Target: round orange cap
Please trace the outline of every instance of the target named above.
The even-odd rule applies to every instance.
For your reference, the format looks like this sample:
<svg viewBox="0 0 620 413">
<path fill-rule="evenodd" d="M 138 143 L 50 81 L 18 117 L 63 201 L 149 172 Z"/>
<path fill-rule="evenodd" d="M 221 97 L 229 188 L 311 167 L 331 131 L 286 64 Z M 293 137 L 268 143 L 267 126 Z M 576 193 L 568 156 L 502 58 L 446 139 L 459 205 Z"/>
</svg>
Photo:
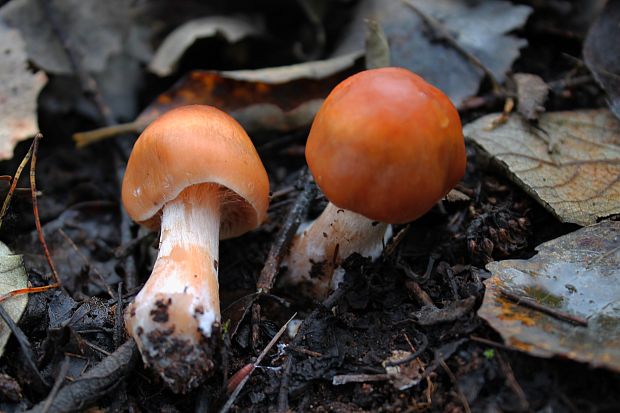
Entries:
<svg viewBox="0 0 620 413">
<path fill-rule="evenodd" d="M 130 217 L 135 221 L 154 229 L 160 226 L 159 212 L 166 203 L 175 199 L 186 187 L 207 183 L 219 184 L 223 188 L 222 197 L 220 238 L 234 237 L 257 227 L 265 218 L 268 205 L 269 185 L 268 176 L 252 142 L 238 122 L 221 110 L 206 105 L 190 105 L 171 110 L 159 117 L 146 128 L 134 145 L 123 181 L 122 190 L 122 202 Z"/>
<path fill-rule="evenodd" d="M 325 101 L 314 119 L 306 146 L 306 159 L 317 184 L 329 200 L 337 206 L 363 215 L 370 219 L 388 223 L 402 223 L 417 219 L 431 208 L 457 184 L 464 174 L 466 163 L 466 155 L 460 119 L 456 109 L 445 94 L 407 69 L 389 67 L 364 71 L 347 78 L 334 88 Z"/>
</svg>

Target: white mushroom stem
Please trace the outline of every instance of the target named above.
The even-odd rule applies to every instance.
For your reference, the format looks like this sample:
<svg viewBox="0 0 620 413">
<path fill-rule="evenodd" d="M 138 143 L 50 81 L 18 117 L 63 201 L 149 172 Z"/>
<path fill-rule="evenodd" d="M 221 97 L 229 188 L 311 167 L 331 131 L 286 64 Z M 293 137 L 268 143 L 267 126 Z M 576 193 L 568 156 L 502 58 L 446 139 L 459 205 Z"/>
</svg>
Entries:
<svg viewBox="0 0 620 413">
<path fill-rule="evenodd" d="M 220 222 L 220 191 L 217 185 L 204 184 L 187 188 L 174 200 L 166 204 L 162 210 L 159 252 L 151 276 L 128 309 L 126 315 L 127 329 L 137 343 L 145 362 L 153 366 L 174 390 L 183 392 L 192 387 L 213 367 L 210 346 L 204 341 L 213 335 L 215 323 L 219 323 L 220 319 L 218 288 L 218 253 Z"/>
<path fill-rule="evenodd" d="M 371 220 L 359 214 L 338 207 L 330 202 L 322 213 L 316 220 L 301 228 L 292 243 L 289 254 L 284 263 L 289 268 L 282 281 L 287 284 L 303 285 L 309 289 L 304 289 L 306 294 L 317 298 L 324 297 L 342 281 L 343 272 L 338 266 L 350 255 L 356 252 L 365 257 L 378 258 L 382 251 L 384 246 L 391 237 L 392 231 L 391 225 Z"/>
</svg>

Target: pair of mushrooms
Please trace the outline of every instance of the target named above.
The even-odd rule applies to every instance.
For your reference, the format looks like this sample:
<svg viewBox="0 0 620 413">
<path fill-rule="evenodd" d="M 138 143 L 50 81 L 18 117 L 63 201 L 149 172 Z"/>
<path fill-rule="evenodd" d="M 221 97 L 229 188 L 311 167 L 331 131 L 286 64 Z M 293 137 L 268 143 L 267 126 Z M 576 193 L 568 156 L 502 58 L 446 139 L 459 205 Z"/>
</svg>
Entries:
<svg viewBox="0 0 620 413">
<path fill-rule="evenodd" d="M 153 367 L 175 392 L 185 392 L 194 387 L 213 370 L 214 337 L 220 322 L 218 287 L 218 240 L 240 235 L 260 225 L 266 217 L 269 189 L 267 174 L 249 137 L 236 121 L 218 109 L 207 106 L 187 106 L 169 111 L 146 128 L 134 146 L 123 182 L 122 201 L 129 215 L 140 224 L 161 231 L 159 253 L 150 277 L 125 314 L 127 330 L 137 343 L 145 363 Z M 341 261 L 355 251 L 376 259 L 391 231 L 390 224 L 408 222 L 424 214 L 458 182 L 464 173 L 466 159 L 463 137 L 458 112 L 442 92 L 411 72 L 400 68 L 381 68 L 358 73 L 341 82 L 328 96 L 313 122 L 306 147 L 307 162 L 318 186 L 330 201 L 322 215 L 300 232 L 293 242 L 287 262 L 286 282 L 305 285 L 312 294 L 321 295 L 328 291 L 335 269 Z M 322 265 L 319 278 L 313 277 L 317 265 Z"/>
</svg>

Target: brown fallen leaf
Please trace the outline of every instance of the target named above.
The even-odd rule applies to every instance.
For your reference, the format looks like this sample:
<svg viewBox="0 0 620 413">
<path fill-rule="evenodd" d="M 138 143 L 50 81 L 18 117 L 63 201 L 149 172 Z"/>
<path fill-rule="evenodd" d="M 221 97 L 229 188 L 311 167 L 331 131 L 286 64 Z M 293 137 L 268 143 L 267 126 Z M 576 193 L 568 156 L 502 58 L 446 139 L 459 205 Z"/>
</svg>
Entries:
<svg viewBox="0 0 620 413">
<path fill-rule="evenodd" d="M 506 122 L 490 130 L 488 126 L 497 118 L 497 114 L 487 115 L 465 126 L 464 135 L 491 155 L 508 174 L 510 178 L 562 221 L 585 225 L 593 224 L 599 219 L 620 213 L 620 122 L 607 110 L 583 110 L 581 111 L 546 113 L 541 116 L 537 127 L 532 126 L 520 116 L 510 116 Z"/>
<path fill-rule="evenodd" d="M 561 356 L 590 364 L 595 367 L 604 367 L 620 372 L 620 222 L 605 221 L 542 244 L 537 248 L 538 254 L 529 260 L 509 260 L 490 263 L 486 267 L 494 275 L 485 282 L 486 293 L 478 314 L 502 335 L 507 345 L 540 357 Z"/>
<path fill-rule="evenodd" d="M 25 51 L 25 43 L 17 30 L 9 29 L 0 22 L 0 53 L 2 57 L 0 61 L 0 160 L 12 158 L 13 154 L 13 149 L 17 142 L 29 138 L 38 131 L 37 114 L 37 99 L 39 92 L 47 82 L 47 76 L 41 71 L 34 73 L 28 69 L 28 58 Z"/>
<path fill-rule="evenodd" d="M 181 79 L 170 89 L 156 98 L 138 117 L 134 122 L 75 134 L 74 138 L 78 146 L 84 146 L 101 139 L 127 132 L 140 132 L 151 122 L 161 114 L 176 107 L 192 104 L 203 104 L 215 106 L 225 111 L 238 120 L 249 133 L 264 130 L 289 131 L 310 125 L 325 96 L 342 80 L 353 73 L 352 67 L 361 54 L 351 54 L 343 57 L 288 66 L 254 70 L 226 71 L 221 72 L 207 71 L 193 71 Z"/>
</svg>

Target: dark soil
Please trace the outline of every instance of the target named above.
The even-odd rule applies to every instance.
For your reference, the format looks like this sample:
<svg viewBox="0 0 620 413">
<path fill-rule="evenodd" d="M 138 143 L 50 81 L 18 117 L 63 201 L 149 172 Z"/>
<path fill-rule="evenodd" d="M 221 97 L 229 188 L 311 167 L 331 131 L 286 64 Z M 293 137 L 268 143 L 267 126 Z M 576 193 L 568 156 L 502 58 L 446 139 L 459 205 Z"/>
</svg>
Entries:
<svg viewBox="0 0 620 413">
<path fill-rule="evenodd" d="M 216 373 L 204 385 L 183 397 L 170 392 L 152 372 L 145 370 L 134 348 L 117 350 L 127 339 L 119 315 L 148 276 L 157 237 L 134 227 L 123 236 L 116 162 L 127 156 L 127 137 L 76 150 L 69 136 L 94 124 L 75 111 L 59 113 L 42 104 L 39 123 L 43 133 L 36 172 L 40 213 L 46 239 L 62 281 L 61 289 L 30 295 L 28 307 L 18 325 L 25 336 L 11 338 L 0 362 L 0 411 L 21 411 L 50 398 L 50 411 L 80 410 L 92 405 L 103 411 L 217 411 L 227 400 L 225 379 L 255 359 L 279 329 L 295 313 L 303 323 L 294 339 L 286 334 L 263 361 L 236 399 L 232 411 L 254 411 L 415 412 L 620 412 L 620 375 L 567 360 L 535 358 L 503 346 L 501 338 L 475 315 L 484 295 L 485 264 L 493 260 L 531 257 L 537 244 L 577 229 L 558 221 L 502 175 L 469 145 L 467 174 L 459 188 L 470 200 L 441 204 L 412 225 L 396 227 L 404 237 L 375 263 L 354 255 L 346 261 L 346 282 L 329 298 L 328 306 L 306 299 L 296 290 L 273 289 L 274 296 L 260 297 L 251 311 L 239 322 L 243 310 L 247 310 L 266 256 L 289 209 L 302 188 L 294 185 L 304 167 L 303 146 L 307 130 L 287 135 L 266 134 L 255 141 L 269 174 L 272 191 L 291 190 L 271 202 L 268 223 L 253 233 L 221 243 L 220 262 L 222 309 L 232 304 L 232 323 L 223 335 Z M 588 75 L 579 59 L 584 30 L 570 26 L 570 15 L 559 18 L 554 8 L 531 1 L 537 10 L 520 34 L 530 41 L 513 70 L 539 74 L 547 81 L 559 81 L 569 74 Z M 2 227 L 0 238 L 23 256 L 33 286 L 49 284 L 50 272 L 37 237 L 29 195 L 17 194 Z M 546 107 L 550 110 L 605 106 L 604 96 L 592 81 L 553 91 Z M 396 349 L 420 356 L 400 366 L 404 381 L 386 380 L 382 364 Z M 122 364 L 105 366 L 101 377 L 87 381 L 78 377 L 112 353 Z M 1 174 L 13 175 L 30 143 L 19 145 L 14 160 L 0 164 Z M 501 102 L 490 100 L 488 105 L 462 114 L 464 123 L 490 111 L 501 110 Z M 443 312 L 422 323 L 418 312 L 429 300 Z M 166 87 L 153 79 L 142 92 L 145 103 Z M 332 385 L 333 376 L 366 375 L 359 383 Z M 310 217 L 317 216 L 326 202 L 320 195 L 312 202 Z M 70 393 L 51 389 L 66 376 L 65 383 L 75 385 Z M 285 63 L 290 57 L 270 54 L 263 63 Z M 182 67 L 194 68 L 190 57 Z M 283 34 L 295 28 L 277 27 Z"/>
</svg>

